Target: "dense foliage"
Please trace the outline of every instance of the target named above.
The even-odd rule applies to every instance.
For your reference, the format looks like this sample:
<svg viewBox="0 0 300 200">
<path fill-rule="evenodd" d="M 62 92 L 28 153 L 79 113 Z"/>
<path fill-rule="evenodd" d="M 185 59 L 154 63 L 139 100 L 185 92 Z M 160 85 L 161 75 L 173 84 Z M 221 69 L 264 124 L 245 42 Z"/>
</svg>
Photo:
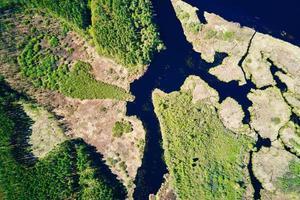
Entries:
<svg viewBox="0 0 300 200">
<path fill-rule="evenodd" d="M 120 190 L 115 190 L 115 187 L 110 185 L 111 181 L 104 178 L 95 168 L 89 151 L 86 144 L 80 140 L 70 140 L 63 143 L 54 149 L 45 157 L 39 160 L 34 164 L 28 165 L 22 164 L 15 159 L 14 154 L 14 145 L 11 139 L 16 125 L 10 118 L 9 112 L 6 107 L 14 106 L 11 102 L 15 96 L 10 93 L 5 92 L 0 94 L 0 170 L 0 186 L 2 194 L 5 199 L 9 200 L 56 199 L 119 199 Z M 22 159 L 27 159 L 27 156 Z"/>
<path fill-rule="evenodd" d="M 30 7 L 41 9 L 53 14 L 61 19 L 68 24 L 72 26 L 82 34 L 82 29 L 87 29 L 92 23 L 91 33 L 97 48 L 100 54 L 115 58 L 119 62 L 129 67 L 132 73 L 139 71 L 144 69 L 145 65 L 149 64 L 152 58 L 154 53 L 162 49 L 163 47 L 157 28 L 154 24 L 152 18 L 152 8 L 150 0 L 133 0 L 131 1 L 121 0 L 43 0 L 5 0 L 0 2 L 0 8 L 8 7 L 17 4 L 21 4 Z"/>
<path fill-rule="evenodd" d="M 1 0 L 0 3 L 0 8 L 4 8 L 12 6 L 17 4 L 21 4 L 26 6 L 40 8 L 38 9 L 43 9 L 63 19 L 64 21 L 76 26 L 77 27 L 83 29 L 89 26 L 91 21 L 90 17 L 90 9 L 88 3 L 89 0 Z"/>
<path fill-rule="evenodd" d="M 225 129 L 221 121 L 220 121 L 214 108 L 204 103 L 192 103 L 192 95 L 184 92 L 175 92 L 167 95 L 158 94 L 153 96 L 155 110 L 160 122 L 163 138 L 163 144 L 165 155 L 164 157 L 170 173 L 173 185 L 180 199 L 190 200 L 199 199 L 241 199 L 246 189 L 247 181 L 243 170 L 246 166 L 243 161 L 250 145 L 249 141 L 243 137 L 237 137 L 231 132 Z"/>
<path fill-rule="evenodd" d="M 1 0 L 0 3 L 0 9 L 9 7 L 13 5 L 17 4 L 21 2 L 23 2 L 23 0 Z"/>
<path fill-rule="evenodd" d="M 34 6 L 38 8 L 46 9 L 47 11 L 52 13 L 60 17 L 66 21 L 75 25 L 80 28 L 86 28 L 90 23 L 90 10 L 88 4 L 88 0 L 29 0 L 25 3 L 30 6 Z"/>
<path fill-rule="evenodd" d="M 131 66 L 130 70 L 138 70 L 134 67 L 138 65 L 144 65 L 149 64 L 150 61 L 154 52 L 163 47 L 156 28 L 152 21 L 152 17 L 151 2 L 148 0 L 133 0 L 129 1 L 125 0 L 92 0 L 91 10 L 92 8 L 92 34 L 98 50 L 101 54 L 107 55 L 115 58 L 127 66 Z"/>
<path fill-rule="evenodd" d="M 40 87 L 54 90 L 58 90 L 67 96 L 83 99 L 104 99 L 108 98 L 112 99 L 125 100 L 132 98 L 125 90 L 118 87 L 100 81 L 96 81 L 90 73 L 91 68 L 90 64 L 79 61 L 70 70 L 68 66 L 64 64 L 59 65 L 59 57 L 53 54 L 51 49 L 41 48 L 41 43 L 42 37 L 34 38 L 28 43 L 18 59 L 20 67 L 21 73 L 33 83 L 35 87 Z M 51 37 L 49 41 L 50 45 L 55 47 L 59 44 L 55 37 Z"/>
</svg>

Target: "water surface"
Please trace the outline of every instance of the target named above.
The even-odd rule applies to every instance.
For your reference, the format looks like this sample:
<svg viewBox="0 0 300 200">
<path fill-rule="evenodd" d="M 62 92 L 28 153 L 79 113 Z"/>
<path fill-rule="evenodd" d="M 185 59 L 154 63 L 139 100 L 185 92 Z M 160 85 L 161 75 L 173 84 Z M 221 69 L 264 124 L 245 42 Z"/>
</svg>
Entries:
<svg viewBox="0 0 300 200">
<path fill-rule="evenodd" d="M 155 14 L 155 20 L 158 25 L 161 37 L 167 49 L 160 53 L 156 54 L 148 70 L 143 77 L 131 84 L 131 93 L 136 96 L 135 101 L 127 104 L 127 115 L 136 115 L 142 120 L 143 124 L 147 131 L 145 152 L 144 157 L 135 182 L 137 186 L 134 195 L 134 199 L 140 200 L 144 200 L 148 199 L 149 194 L 157 192 L 163 180 L 163 175 L 168 172 L 163 159 L 163 151 L 161 145 L 161 136 L 159 124 L 154 112 L 151 97 L 152 92 L 156 87 L 166 92 L 170 92 L 179 90 L 185 79 L 190 75 L 196 75 L 200 77 L 219 92 L 221 102 L 227 97 L 232 97 L 241 104 L 246 115 L 244 122 L 249 122 L 249 116 L 248 107 L 252 105 L 246 96 L 251 88 L 255 88 L 253 84 L 249 82 L 241 88 L 235 80 L 229 83 L 220 82 L 215 76 L 208 74 L 209 69 L 221 63 L 226 54 L 220 54 L 216 55 L 215 63 L 208 64 L 200 58 L 200 54 L 194 51 L 191 45 L 186 40 L 180 23 L 177 19 L 170 0 L 153 0 L 153 7 Z M 254 27 L 258 32 L 269 33 L 274 36 L 296 44 L 300 44 L 300 20 L 296 20 L 299 13 L 299 7 L 297 1 L 292 0 L 280 1 L 262 1 L 254 0 L 250 1 L 230 0 L 187 0 L 186 2 L 191 4 L 199 8 L 199 16 L 202 21 L 204 11 L 212 12 L 217 14 L 228 20 L 237 22 L 249 27 Z M 251 183 L 258 189 L 261 187 L 254 178 Z M 282 36 L 284 30 L 287 34 Z"/>
</svg>

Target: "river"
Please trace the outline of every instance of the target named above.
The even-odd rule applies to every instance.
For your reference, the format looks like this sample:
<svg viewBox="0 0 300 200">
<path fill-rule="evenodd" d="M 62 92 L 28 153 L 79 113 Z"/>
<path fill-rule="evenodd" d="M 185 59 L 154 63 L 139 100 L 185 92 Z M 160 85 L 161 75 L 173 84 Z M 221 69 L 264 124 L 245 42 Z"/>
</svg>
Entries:
<svg viewBox="0 0 300 200">
<path fill-rule="evenodd" d="M 187 42 L 180 23 L 177 19 L 170 0 L 153 0 L 153 7 L 155 14 L 155 21 L 158 25 L 161 37 L 167 49 L 155 55 L 153 60 L 144 76 L 137 80 L 131 84 L 131 92 L 136 97 L 135 101 L 127 104 L 127 115 L 135 115 L 142 120 L 144 126 L 147 132 L 146 139 L 145 153 L 135 181 L 136 187 L 134 194 L 134 199 L 139 200 L 147 200 L 150 193 L 156 193 L 160 187 L 163 180 L 163 175 L 168 171 L 163 160 L 163 151 L 161 145 L 161 136 L 159 124 L 154 112 L 151 97 L 152 92 L 156 87 L 166 92 L 170 92 L 179 90 L 185 79 L 190 75 L 196 75 L 200 77 L 219 92 L 221 102 L 227 97 L 232 97 L 241 104 L 246 115 L 243 122 L 249 122 L 249 116 L 248 107 L 253 104 L 246 97 L 251 88 L 256 88 L 250 81 L 242 87 L 235 81 L 228 83 L 221 82 L 214 76 L 208 73 L 209 69 L 221 63 L 227 54 L 220 54 L 216 55 L 215 63 L 208 64 L 200 58 L 200 54 L 192 50 L 191 44 Z M 292 19 L 297 19 L 297 12 L 300 6 L 297 7 L 298 2 L 291 0 L 286 0 L 284 4 L 267 0 L 263 2 L 256 0 L 245 2 L 234 0 L 187 0 L 186 2 L 199 8 L 199 16 L 202 21 L 204 11 L 212 12 L 219 15 L 228 20 L 237 22 L 249 27 L 253 27 L 258 31 L 264 33 L 268 33 L 276 37 L 298 45 L 300 44 L 300 20 L 296 21 Z M 258 191 L 261 187 L 259 182 L 252 176 L 251 180 L 256 190 L 255 198 L 259 197 Z M 282 12 L 283 8 L 287 12 Z M 265 141 L 259 141 L 260 144 Z"/>
</svg>

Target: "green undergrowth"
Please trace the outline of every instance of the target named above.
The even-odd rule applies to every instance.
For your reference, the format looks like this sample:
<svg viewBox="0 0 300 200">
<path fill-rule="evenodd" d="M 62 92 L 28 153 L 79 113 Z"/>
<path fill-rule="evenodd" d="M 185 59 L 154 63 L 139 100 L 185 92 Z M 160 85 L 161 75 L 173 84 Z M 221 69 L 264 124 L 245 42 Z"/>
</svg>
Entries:
<svg viewBox="0 0 300 200">
<path fill-rule="evenodd" d="M 245 157 L 251 147 L 251 143 L 249 139 L 243 136 L 237 136 L 225 128 L 219 119 L 214 107 L 201 102 L 192 103 L 192 95 L 184 92 L 174 92 L 169 94 L 165 94 L 160 92 L 154 92 L 153 97 L 154 108 L 160 123 L 163 139 L 164 157 L 171 176 L 173 186 L 180 199 L 190 200 L 199 199 L 242 199 L 246 189 L 246 186 L 249 182 L 246 177 L 245 170 L 247 170 L 247 166 L 244 162 Z"/>
<path fill-rule="evenodd" d="M 121 137 L 124 133 L 128 133 L 132 132 L 133 128 L 132 129 L 132 124 L 128 121 L 122 120 L 124 121 L 117 121 L 114 125 L 113 130 L 112 128 L 113 136 L 116 137 Z"/>
<path fill-rule="evenodd" d="M 295 161 L 290 162 L 289 165 L 289 170 L 282 177 L 278 179 L 277 183 L 282 190 L 287 193 L 290 193 L 295 195 L 296 198 L 297 194 L 299 198 L 300 190 L 300 164 L 299 160 L 298 162 L 294 160 Z"/>
<path fill-rule="evenodd" d="M 5 9 L 10 7 L 14 5 L 16 5 L 20 3 L 22 3 L 26 0 L 1 0 L 0 3 L 0 9 Z"/>
<path fill-rule="evenodd" d="M 156 27 L 152 21 L 152 16 L 151 1 L 147 0 L 134 0 L 130 1 L 124 0 L 117 0 L 113 1 L 107 0 L 91 0 L 92 18 L 92 28 L 91 32 L 93 36 L 97 49 L 100 53 L 114 58 L 126 66 L 128 66 L 131 72 L 137 71 L 139 67 L 149 64 L 154 53 L 155 52 L 160 50 L 163 46 L 159 38 L 159 35 Z"/>
<path fill-rule="evenodd" d="M 18 7 L 21 12 L 28 10 L 34 13 L 43 12 L 55 17 L 67 25 L 70 29 L 74 30 L 91 43 L 91 45 L 95 45 L 99 54 L 110 57 L 127 67 L 131 74 L 138 74 L 145 70 L 146 66 L 150 63 L 154 53 L 159 51 L 164 48 L 156 26 L 153 21 L 153 14 L 151 0 L 135 0 L 131 1 L 121 0 L 112 1 L 108 0 L 99 1 L 101 0 L 5 0 L 0 3 L 0 9 L 15 9 Z"/>
<path fill-rule="evenodd" d="M 11 119 L 11 113 L 20 111 L 15 107 L 19 105 L 12 102 L 17 99 L 17 95 L 6 90 L 3 86 L 2 80 L 0 86 L 1 93 L 0 94 L 0 186 L 3 199 L 11 200 L 54 199 L 83 199 L 88 200 L 95 199 L 123 199 L 125 193 L 123 189 L 116 180 L 107 178 L 107 172 L 100 168 L 96 168 L 94 153 L 89 146 L 79 139 L 75 140 L 69 140 L 60 144 L 43 158 L 32 162 L 30 155 L 24 156 L 20 159 L 16 159 L 17 150 L 25 144 L 15 143 L 13 136 L 17 128 L 20 128 L 16 121 Z M 20 130 L 25 132 L 27 130 Z M 16 114 L 18 117 L 20 114 Z"/>
<path fill-rule="evenodd" d="M 73 26 L 75 27 L 73 28 L 83 29 L 87 28 L 90 24 L 91 19 L 90 8 L 88 4 L 88 0 L 1 0 L 0 5 L 0 9 L 3 8 L 8 8 L 13 7 L 16 5 L 20 5 L 25 7 L 43 9 L 41 10 L 46 10 L 47 12 L 52 14 Z"/>
<path fill-rule="evenodd" d="M 32 82 L 34 86 L 59 91 L 65 95 L 70 97 L 82 99 L 106 99 L 129 100 L 133 97 L 123 89 L 116 86 L 95 80 L 90 72 L 91 68 L 90 64 L 80 61 L 71 66 L 59 62 L 59 57 L 53 53 L 56 50 L 52 48 L 60 44 L 54 36 L 49 41 L 51 47 L 44 47 L 40 44 L 45 37 L 41 36 L 36 38 L 31 39 L 18 58 L 21 74 Z"/>
</svg>

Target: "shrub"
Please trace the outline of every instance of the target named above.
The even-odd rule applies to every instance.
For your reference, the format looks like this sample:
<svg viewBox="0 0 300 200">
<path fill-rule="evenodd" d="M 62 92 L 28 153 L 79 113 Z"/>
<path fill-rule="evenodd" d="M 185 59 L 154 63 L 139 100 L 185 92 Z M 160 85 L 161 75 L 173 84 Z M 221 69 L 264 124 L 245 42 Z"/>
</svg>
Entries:
<svg viewBox="0 0 300 200">
<path fill-rule="evenodd" d="M 53 36 L 49 39 L 49 41 L 48 42 L 51 47 L 57 47 L 59 45 L 59 41 L 57 37 Z"/>
<path fill-rule="evenodd" d="M 235 34 L 235 32 L 227 31 L 223 34 L 223 39 L 229 41 L 232 39 L 233 39 L 233 38 Z"/>
<path fill-rule="evenodd" d="M 70 24 L 72 24 L 79 28 L 83 29 L 89 26 L 90 24 L 90 10 L 88 4 L 88 0 L 28 0 L 26 3 L 27 5 L 32 6 L 39 8 L 44 9 L 49 12 L 54 14 L 59 17 L 60 17 Z"/>
<path fill-rule="evenodd" d="M 209 29 L 206 34 L 205 37 L 205 39 L 211 39 L 216 36 L 217 36 L 218 32 L 214 30 L 210 29 Z"/>
<path fill-rule="evenodd" d="M 114 126 L 112 130 L 114 138 L 115 137 L 121 137 L 124 133 L 128 133 L 133 131 L 132 126 L 130 122 L 128 121 L 124 121 L 125 120 L 121 121 L 117 121 Z"/>
</svg>

